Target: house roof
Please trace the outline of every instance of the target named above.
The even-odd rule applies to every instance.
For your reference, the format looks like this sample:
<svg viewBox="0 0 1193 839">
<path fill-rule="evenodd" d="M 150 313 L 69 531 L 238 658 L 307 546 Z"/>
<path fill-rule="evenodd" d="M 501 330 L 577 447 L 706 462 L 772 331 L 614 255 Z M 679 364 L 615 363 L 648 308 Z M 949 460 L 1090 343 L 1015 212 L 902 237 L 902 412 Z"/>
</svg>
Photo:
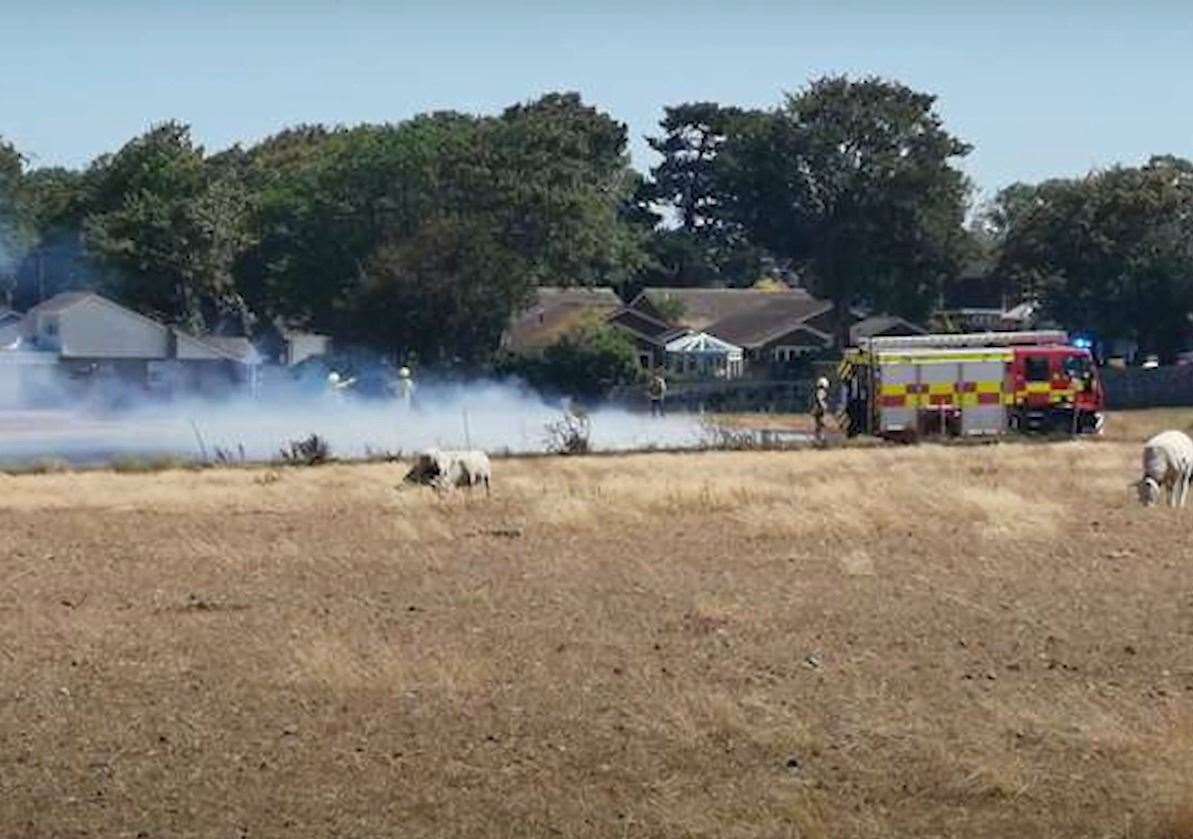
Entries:
<svg viewBox="0 0 1193 839">
<path fill-rule="evenodd" d="M 563 335 L 581 324 L 588 317 L 595 316 L 604 319 L 622 307 L 622 301 L 610 287 L 577 288 L 539 287 L 535 292 L 535 300 L 512 319 L 502 339 L 502 347 L 515 352 L 546 347 L 554 343 Z"/>
<path fill-rule="evenodd" d="M 708 325 L 705 331 L 743 348 L 752 349 L 762 346 L 797 328 L 801 328 L 822 336 L 826 342 L 832 339 L 830 335 L 807 324 L 808 320 L 833 308 L 831 302 L 814 299 L 807 294 L 791 295 L 784 293 L 766 295 L 769 299 L 755 300 L 752 306 L 745 307 Z"/>
<path fill-rule="evenodd" d="M 926 330 L 919 326 L 898 316 L 890 315 L 876 315 L 864 319 L 850 326 L 850 343 L 856 346 L 858 339 L 887 335 L 902 335 L 927 334 Z"/>
<path fill-rule="evenodd" d="M 94 292 L 84 291 L 70 291 L 57 294 L 45 300 L 29 309 L 27 314 L 60 312 L 88 299 L 94 299 L 111 303 Z"/>
<path fill-rule="evenodd" d="M 678 324 L 697 331 L 704 330 L 712 324 L 737 314 L 779 301 L 792 300 L 809 301 L 814 299 L 804 289 L 779 289 L 775 290 L 753 289 L 647 287 L 629 305 L 638 309 L 644 301 L 656 311 L 663 312 L 671 305 L 678 304 L 680 312 L 673 320 Z"/>
<path fill-rule="evenodd" d="M 33 324 L 35 315 L 60 313 L 84 302 L 94 302 L 111 309 L 117 310 L 124 315 L 163 333 L 167 330 L 172 332 L 180 344 L 189 346 L 190 350 L 175 354 L 179 357 L 199 359 L 208 354 L 213 357 L 245 364 L 257 364 L 261 360 L 256 350 L 247 338 L 220 336 L 196 336 L 177 327 L 170 327 L 94 292 L 86 291 L 61 292 L 33 307 L 26 314 L 25 323 Z"/>
<path fill-rule="evenodd" d="M 196 338 L 201 342 L 217 350 L 223 354 L 243 363 L 252 364 L 260 363 L 261 359 L 257 351 L 248 338 L 244 337 L 205 335 Z"/>
<path fill-rule="evenodd" d="M 677 336 L 688 333 L 689 329 L 674 326 L 638 310 L 626 307 L 609 317 L 609 322 L 626 329 L 642 338 L 656 343 L 663 344 Z"/>
</svg>

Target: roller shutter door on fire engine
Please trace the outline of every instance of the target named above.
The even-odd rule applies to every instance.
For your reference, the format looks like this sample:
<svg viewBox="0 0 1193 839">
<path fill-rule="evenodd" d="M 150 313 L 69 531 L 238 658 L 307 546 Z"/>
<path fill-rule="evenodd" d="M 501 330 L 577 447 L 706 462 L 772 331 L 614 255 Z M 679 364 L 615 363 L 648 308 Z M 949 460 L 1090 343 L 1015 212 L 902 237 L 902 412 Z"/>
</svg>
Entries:
<svg viewBox="0 0 1193 839">
<path fill-rule="evenodd" d="M 916 428 L 918 377 L 918 366 L 910 361 L 882 363 L 881 368 L 880 413 L 880 432 L 897 432 Z"/>
<path fill-rule="evenodd" d="M 1004 396 L 1005 361 L 1000 360 L 962 361 L 958 386 L 960 403 L 962 409 L 961 434 L 969 435 L 1000 434 L 1006 429 L 1006 411 Z"/>
</svg>

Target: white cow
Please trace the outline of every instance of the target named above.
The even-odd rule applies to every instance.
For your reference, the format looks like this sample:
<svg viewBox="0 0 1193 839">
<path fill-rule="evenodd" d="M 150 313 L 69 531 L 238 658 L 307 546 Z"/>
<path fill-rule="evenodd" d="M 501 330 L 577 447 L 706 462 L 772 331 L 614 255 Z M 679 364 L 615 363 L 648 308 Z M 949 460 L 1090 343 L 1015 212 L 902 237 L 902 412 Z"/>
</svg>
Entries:
<svg viewBox="0 0 1193 839">
<path fill-rule="evenodd" d="M 1168 430 L 1155 435 L 1144 444 L 1142 459 L 1143 476 L 1137 483 L 1140 501 L 1146 506 L 1151 506 L 1159 502 L 1162 488 L 1167 491 L 1169 506 L 1184 506 L 1186 495 L 1193 477 L 1193 440 L 1182 431 Z"/>
<path fill-rule="evenodd" d="M 431 486 L 441 492 L 453 487 L 473 487 L 483 483 L 487 496 L 490 492 L 491 474 L 491 463 L 485 452 L 477 450 L 449 450 L 429 449 L 421 454 L 405 477 L 404 481 Z"/>
</svg>

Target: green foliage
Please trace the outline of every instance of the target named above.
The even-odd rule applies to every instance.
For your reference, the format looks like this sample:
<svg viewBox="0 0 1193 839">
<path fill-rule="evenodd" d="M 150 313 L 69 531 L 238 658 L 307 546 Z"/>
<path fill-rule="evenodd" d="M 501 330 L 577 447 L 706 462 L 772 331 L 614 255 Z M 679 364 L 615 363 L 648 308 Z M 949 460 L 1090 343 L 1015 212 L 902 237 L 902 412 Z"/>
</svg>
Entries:
<svg viewBox="0 0 1193 839">
<path fill-rule="evenodd" d="M 83 227 L 86 246 L 99 264 L 104 288 L 132 307 L 165 320 L 179 322 L 196 331 L 206 331 L 232 318 L 242 330 L 248 325 L 248 313 L 238 292 L 232 270 L 237 257 L 254 242 L 249 225 L 253 212 L 253 197 L 239 181 L 219 176 L 205 165 L 202 148 L 193 143 L 187 126 L 170 122 L 155 127 L 114 154 L 97 159 L 84 176 L 81 200 L 87 212 Z"/>
<path fill-rule="evenodd" d="M 751 286 L 770 262 L 798 271 L 815 293 L 836 303 L 843 337 L 848 306 L 860 304 L 923 320 L 964 259 L 994 264 L 1063 323 L 1139 339 L 1147 350 L 1169 356 L 1184 343 L 1193 302 L 1192 163 L 1175 157 L 1155 158 L 1142 168 L 1115 168 L 1081 180 L 1011 186 L 964 228 L 968 184 L 955 165 L 970 149 L 944 130 L 932 96 L 883 79 L 828 77 L 814 81 L 768 112 L 697 101 L 666 108 L 652 146 L 662 158 L 646 178 L 629 167 L 626 127 L 572 93 L 551 93 L 489 117 L 439 111 L 392 124 L 346 127 L 294 126 L 251 146 L 207 154 L 182 123 L 164 122 L 81 170 L 27 169 L 24 157 L 0 138 L 0 291 L 25 306 L 65 288 L 93 285 L 142 312 L 202 330 L 304 325 L 387 355 L 479 366 L 490 362 L 502 329 L 536 285 L 613 285 L 625 293 L 649 285 Z M 621 334 L 590 324 L 525 369 L 542 385 L 590 396 L 638 375 L 633 349 Z"/>
<path fill-rule="evenodd" d="M 503 321 L 535 284 L 627 283 L 642 265 L 644 228 L 625 213 L 639 181 L 627 164 L 625 127 L 583 103 L 576 94 L 552 94 L 489 119 L 448 112 L 425 115 L 397 125 L 367 126 L 330 133 L 306 130 L 295 135 L 276 138 L 249 152 L 251 181 L 261 184 L 260 242 L 238 262 L 240 285 L 253 308 L 396 353 L 415 349 L 429 358 L 480 361 L 495 348 Z M 300 154 L 303 143 L 318 144 L 319 154 Z"/>
<path fill-rule="evenodd" d="M 843 77 L 828 77 L 814 81 L 771 114 L 737 123 L 720 156 L 727 214 L 752 241 L 803 267 L 815 292 L 837 304 L 843 314 L 849 305 L 864 304 L 914 318 L 923 318 L 937 301 L 941 281 L 957 271 L 968 246 L 963 221 L 969 185 L 952 163 L 971 148 L 948 134 L 933 110 L 934 97 L 875 77 L 856 81 Z M 846 323 L 843 316 L 838 328 L 843 339 Z"/>
<path fill-rule="evenodd" d="M 766 253 L 743 234 L 742 228 L 724 213 L 730 185 L 725 176 L 722 151 L 728 141 L 748 123 L 764 117 L 759 113 L 702 101 L 665 108 L 661 136 L 647 138 L 650 146 L 664 158 L 651 172 L 651 187 L 642 199 L 672 207 L 678 227 L 659 229 L 650 241 L 651 264 L 648 269 L 647 285 L 680 286 L 747 285 L 758 276 L 760 261 Z"/>
<path fill-rule="evenodd" d="M 10 295 L 14 284 L 16 265 L 26 246 L 29 235 L 29 221 L 24 192 L 24 158 L 12 145 L 0 138 L 0 290 Z"/>
<path fill-rule="evenodd" d="M 1188 314 L 1193 310 L 1193 163 L 1176 158 L 1162 156 L 1139 168 L 1115 167 L 1080 179 L 1047 181 L 1035 187 L 1017 185 L 1001 193 L 988 213 L 998 221 L 1003 250 L 999 270 L 1015 278 L 1028 295 L 1039 296 L 1049 313 L 1068 328 L 1093 328 L 1106 337 L 1136 338 L 1144 351 L 1158 353 L 1167 359 L 1183 348 L 1189 332 Z"/>
<path fill-rule="evenodd" d="M 371 314 L 356 321 L 351 332 L 363 342 L 401 358 L 413 354 L 427 362 L 479 364 L 488 358 L 515 308 L 526 301 L 532 289 L 522 260 L 499 245 L 486 225 L 448 218 L 429 221 L 413 236 L 382 245 L 366 265 L 366 283 L 360 306 Z"/>
<path fill-rule="evenodd" d="M 660 299 L 652 301 L 653 306 L 663 320 L 669 323 L 675 324 L 680 322 L 684 314 L 685 310 L 684 303 L 678 298 L 668 295 Z"/>
<path fill-rule="evenodd" d="M 622 332 L 605 323 L 586 323 L 566 334 L 544 351 L 541 358 L 506 358 L 499 366 L 499 372 L 518 375 L 540 390 L 574 396 L 584 399 L 598 399 L 607 394 L 612 388 L 641 381 L 643 374 L 638 364 L 634 345 Z"/>
</svg>

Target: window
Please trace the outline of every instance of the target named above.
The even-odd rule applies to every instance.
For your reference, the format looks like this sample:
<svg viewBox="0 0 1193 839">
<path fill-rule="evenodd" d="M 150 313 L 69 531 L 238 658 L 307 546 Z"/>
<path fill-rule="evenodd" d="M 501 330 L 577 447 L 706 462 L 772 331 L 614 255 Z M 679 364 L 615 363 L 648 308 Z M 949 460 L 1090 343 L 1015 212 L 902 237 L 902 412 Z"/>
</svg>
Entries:
<svg viewBox="0 0 1193 839">
<path fill-rule="evenodd" d="M 773 353 L 773 358 L 779 362 L 790 363 L 813 351 L 813 348 L 807 347 L 786 345 L 774 348 Z"/>
<path fill-rule="evenodd" d="M 1032 382 L 1045 382 L 1050 380 L 1049 360 L 1047 356 L 1028 356 L 1025 361 L 1025 366 L 1026 380 Z"/>
<path fill-rule="evenodd" d="M 1090 359 L 1079 356 L 1070 356 L 1064 360 L 1064 369 L 1067 376 L 1072 379 L 1080 379 L 1085 378 L 1090 375 L 1091 371 Z"/>
<path fill-rule="evenodd" d="M 44 329 L 45 334 L 49 337 L 53 337 L 57 335 L 58 331 L 58 324 L 56 319 L 50 319 L 45 322 Z"/>
</svg>

